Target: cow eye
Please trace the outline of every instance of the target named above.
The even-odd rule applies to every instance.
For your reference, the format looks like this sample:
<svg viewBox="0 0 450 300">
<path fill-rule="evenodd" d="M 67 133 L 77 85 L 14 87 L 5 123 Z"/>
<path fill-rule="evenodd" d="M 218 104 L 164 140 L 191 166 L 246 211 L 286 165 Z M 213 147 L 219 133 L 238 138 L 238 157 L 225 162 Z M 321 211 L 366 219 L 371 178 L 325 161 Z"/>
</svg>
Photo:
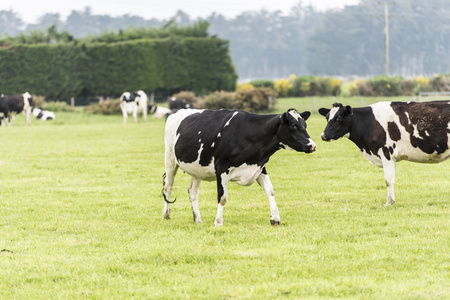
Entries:
<svg viewBox="0 0 450 300">
<path fill-rule="evenodd" d="M 342 118 L 341 117 L 337 117 L 336 120 L 338 122 L 342 122 Z"/>
<path fill-rule="evenodd" d="M 300 128 L 296 125 L 292 125 L 294 126 L 292 127 L 294 130 L 298 130 Z"/>
</svg>

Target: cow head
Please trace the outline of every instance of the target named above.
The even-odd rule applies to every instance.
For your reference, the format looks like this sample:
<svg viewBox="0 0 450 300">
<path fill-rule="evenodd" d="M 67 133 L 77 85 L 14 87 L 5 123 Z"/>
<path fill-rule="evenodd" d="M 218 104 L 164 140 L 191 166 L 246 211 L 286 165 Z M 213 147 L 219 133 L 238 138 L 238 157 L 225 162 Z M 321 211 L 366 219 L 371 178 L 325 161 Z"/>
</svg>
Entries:
<svg viewBox="0 0 450 300">
<path fill-rule="evenodd" d="M 327 141 L 337 140 L 338 139 L 349 134 L 351 127 L 351 115 L 353 114 L 353 110 L 351 106 L 344 106 L 339 103 L 334 103 L 332 109 L 323 108 L 319 109 L 319 113 L 327 118 L 328 123 L 324 131 L 321 136 L 322 140 Z"/>
<path fill-rule="evenodd" d="M 316 145 L 312 140 L 306 130 L 307 125 L 305 121 L 308 119 L 311 114 L 308 110 L 304 112 L 299 114 L 296 109 L 290 109 L 281 115 L 280 114 L 281 124 L 278 133 L 278 137 L 280 141 L 280 146 L 285 149 L 299 151 L 309 153 L 315 151 Z"/>
</svg>

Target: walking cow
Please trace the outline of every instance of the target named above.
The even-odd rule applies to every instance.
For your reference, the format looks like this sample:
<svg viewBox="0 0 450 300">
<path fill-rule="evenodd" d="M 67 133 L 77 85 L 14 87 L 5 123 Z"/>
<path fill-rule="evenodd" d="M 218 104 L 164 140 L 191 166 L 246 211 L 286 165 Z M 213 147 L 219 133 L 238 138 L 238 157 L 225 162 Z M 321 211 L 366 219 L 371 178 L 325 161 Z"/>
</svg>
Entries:
<svg viewBox="0 0 450 300">
<path fill-rule="evenodd" d="M 2 125 L 5 124 L 9 125 L 10 118 L 14 118 L 14 114 L 24 112 L 26 115 L 27 125 L 31 125 L 31 113 L 32 97 L 28 91 L 23 94 L 19 95 L 2 95 L 0 98 L 0 113 L 3 114 Z"/>
<path fill-rule="evenodd" d="M 368 107 L 354 108 L 337 103 L 334 104 L 332 109 L 320 108 L 319 113 L 327 118 L 328 123 L 321 137 L 325 141 L 336 140 L 345 136 L 355 143 L 364 156 L 373 164 L 384 169 L 385 178 L 387 187 L 387 197 L 386 206 L 395 203 L 394 191 L 395 175 L 395 163 L 402 160 L 424 163 L 436 163 L 444 161 L 450 158 L 450 101 L 435 101 L 422 103 L 408 102 L 379 102 Z"/>
<path fill-rule="evenodd" d="M 147 120 L 147 106 L 148 98 L 145 92 L 141 90 L 134 92 L 125 92 L 121 95 L 120 100 L 120 107 L 123 113 L 124 125 L 127 122 L 128 114 L 132 114 L 135 123 L 137 123 L 137 117 L 138 113 L 142 113 L 143 119 L 145 123 Z"/>
<path fill-rule="evenodd" d="M 212 110 L 182 109 L 168 117 L 165 132 L 165 173 L 162 192 L 165 202 L 163 213 L 163 219 L 170 219 L 169 203 L 174 203 L 169 201 L 172 192 L 175 174 L 179 168 L 192 176 L 191 183 L 188 190 L 193 212 L 194 222 L 202 222 L 198 204 L 198 194 L 201 180 L 217 181 L 218 201 L 218 208 L 215 220 L 215 226 L 223 226 L 223 210 L 228 197 L 227 187 L 230 181 L 235 182 L 240 185 L 247 186 L 257 181 L 265 191 L 269 199 L 271 216 L 270 220 L 272 225 L 280 224 L 279 212 L 275 201 L 273 188 L 265 167 L 272 155 L 280 149 L 291 149 L 302 152 L 310 153 L 314 151 L 316 146 L 306 131 L 306 122 L 311 112 L 298 113 L 294 108 L 280 115 L 260 115 L 238 110 Z"/>
</svg>

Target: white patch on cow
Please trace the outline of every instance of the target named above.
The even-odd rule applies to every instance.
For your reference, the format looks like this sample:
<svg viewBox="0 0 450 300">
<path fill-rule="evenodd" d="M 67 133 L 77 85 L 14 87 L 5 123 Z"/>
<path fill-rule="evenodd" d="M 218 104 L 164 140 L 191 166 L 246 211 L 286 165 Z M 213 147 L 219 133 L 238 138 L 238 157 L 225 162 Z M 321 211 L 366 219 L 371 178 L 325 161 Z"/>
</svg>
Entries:
<svg viewBox="0 0 450 300">
<path fill-rule="evenodd" d="M 217 138 L 220 138 L 221 137 L 221 133 L 219 132 L 217 136 Z"/>
<path fill-rule="evenodd" d="M 335 116 L 338 111 L 339 111 L 339 107 L 334 107 L 330 110 L 329 115 L 328 121 L 332 120 Z"/>
<path fill-rule="evenodd" d="M 381 102 L 371 105 L 375 117 L 386 132 L 386 147 L 392 147 L 394 152 L 390 155 L 393 161 L 397 161 L 406 160 L 414 162 L 424 162 L 422 163 L 440 162 L 449 158 L 450 154 L 449 150 L 439 155 L 435 153 L 427 154 L 418 148 L 412 146 L 411 142 L 410 135 L 401 124 L 398 115 L 393 110 L 391 106 L 391 102 Z M 394 122 L 397 126 L 401 135 L 401 139 L 398 141 L 393 141 L 390 137 L 388 130 L 388 122 Z M 366 158 L 377 166 L 379 158 L 369 158 L 369 156 L 365 154 Z M 417 138 L 423 138 L 419 136 L 416 126 L 412 124 L 414 127 L 413 135 Z M 411 125 L 409 113 L 405 112 L 409 124 Z M 381 156 L 384 154 L 380 148 L 380 153 L 377 154 Z"/>
<path fill-rule="evenodd" d="M 199 131 L 198 134 L 199 136 L 201 133 L 201 131 Z"/>
<path fill-rule="evenodd" d="M 290 109 L 289 114 L 293 117 L 298 121 L 301 119 L 302 119 L 300 115 L 297 111 L 293 110 L 291 110 Z"/>
<path fill-rule="evenodd" d="M 171 110 L 167 108 L 163 107 L 157 106 L 154 111 L 153 116 L 153 118 L 164 118 L 167 114 L 171 113 Z"/>
<path fill-rule="evenodd" d="M 214 148 L 215 144 L 214 141 L 211 146 L 211 148 Z"/>
<path fill-rule="evenodd" d="M 426 130 L 424 132 L 426 136 L 430 136 L 429 132 Z"/>
<path fill-rule="evenodd" d="M 231 120 L 234 116 L 238 114 L 237 110 L 236 112 L 234 112 L 232 116 L 230 118 L 226 123 L 224 126 L 225 127 L 229 125 Z"/>
<path fill-rule="evenodd" d="M 199 143 L 201 143 L 201 139 L 199 139 Z"/>
<path fill-rule="evenodd" d="M 230 167 L 229 170 L 228 176 L 227 176 L 229 180 L 230 181 L 234 182 L 240 185 L 247 186 L 253 184 L 258 176 L 261 174 L 263 166 L 259 166 L 255 164 L 251 165 L 245 163 L 238 167 Z"/>
<path fill-rule="evenodd" d="M 194 177 L 202 180 L 211 181 L 216 180 L 215 170 L 214 165 L 214 157 L 211 162 L 208 166 L 202 166 L 200 163 L 200 158 L 201 154 L 204 149 L 204 144 L 202 143 L 198 152 L 198 155 L 197 160 L 191 163 L 187 163 L 180 161 L 177 158 L 177 163 L 183 171 L 184 171 Z"/>
</svg>

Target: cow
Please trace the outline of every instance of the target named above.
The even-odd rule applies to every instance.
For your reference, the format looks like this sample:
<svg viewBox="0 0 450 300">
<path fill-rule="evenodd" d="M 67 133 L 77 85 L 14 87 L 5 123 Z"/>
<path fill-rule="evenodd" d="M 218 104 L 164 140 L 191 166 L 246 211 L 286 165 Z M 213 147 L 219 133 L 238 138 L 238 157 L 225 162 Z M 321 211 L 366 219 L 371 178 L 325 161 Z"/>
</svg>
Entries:
<svg viewBox="0 0 450 300">
<path fill-rule="evenodd" d="M 32 108 L 32 114 L 38 119 L 42 121 L 53 120 L 55 120 L 55 115 L 53 112 L 40 109 L 41 108 Z"/>
<path fill-rule="evenodd" d="M 153 114 L 153 118 L 161 118 L 166 117 L 173 112 L 169 109 L 164 107 L 158 106 L 152 104 L 148 106 L 148 112 L 151 114 Z"/>
<path fill-rule="evenodd" d="M 423 163 L 437 163 L 449 159 L 450 155 L 450 101 L 434 101 L 421 103 L 411 102 L 380 102 L 367 107 L 355 108 L 337 103 L 333 104 L 333 109 L 321 108 L 318 113 L 326 117 L 328 122 L 324 131 L 320 137 L 325 141 L 336 140 L 345 136 L 355 143 L 364 156 L 374 165 L 383 168 L 387 190 L 387 197 L 386 206 L 390 205 L 395 203 L 394 189 L 395 177 L 395 163 L 402 160 Z"/>
<path fill-rule="evenodd" d="M 32 97 L 28 91 L 23 94 L 17 95 L 2 95 L 0 99 L 0 112 L 3 116 L 2 121 L 2 125 L 6 124 L 9 125 L 9 121 L 11 118 L 14 119 L 14 114 L 20 113 L 23 111 L 26 115 L 27 125 L 31 125 L 31 113 Z"/>
<path fill-rule="evenodd" d="M 172 97 L 168 102 L 168 106 L 169 108 L 172 112 L 176 112 L 177 110 L 182 109 L 191 108 L 189 104 L 187 104 L 185 100 L 181 99 L 176 99 L 176 97 Z"/>
<path fill-rule="evenodd" d="M 165 129 L 165 173 L 163 177 L 163 186 L 162 195 L 165 201 L 163 212 L 163 220 L 170 218 L 169 204 L 176 202 L 170 200 L 176 173 L 179 167 L 191 176 L 191 183 L 188 191 L 193 213 L 194 223 L 202 222 L 198 204 L 198 194 L 201 181 L 217 181 L 217 191 L 218 207 L 214 225 L 223 226 L 223 210 L 228 197 L 228 183 L 231 181 L 243 186 L 248 186 L 257 181 L 265 191 L 269 200 L 271 217 L 270 221 L 273 226 L 280 225 L 280 215 L 275 201 L 273 187 L 266 170 L 266 165 L 273 154 L 280 149 L 286 149 L 309 153 L 315 151 L 316 145 L 309 136 L 306 130 L 306 121 L 311 113 L 307 111 L 299 114 L 294 108 L 282 114 L 270 115 L 259 115 L 240 110 L 215 110 L 181 109 L 168 117 Z"/>
<path fill-rule="evenodd" d="M 148 98 L 145 92 L 141 90 L 133 92 L 125 92 L 121 95 L 120 100 L 120 107 L 123 113 L 124 125 L 127 122 L 128 114 L 132 114 L 135 123 L 137 123 L 137 119 L 138 113 L 142 113 L 144 122 L 148 121 L 147 120 L 147 106 Z"/>
</svg>

